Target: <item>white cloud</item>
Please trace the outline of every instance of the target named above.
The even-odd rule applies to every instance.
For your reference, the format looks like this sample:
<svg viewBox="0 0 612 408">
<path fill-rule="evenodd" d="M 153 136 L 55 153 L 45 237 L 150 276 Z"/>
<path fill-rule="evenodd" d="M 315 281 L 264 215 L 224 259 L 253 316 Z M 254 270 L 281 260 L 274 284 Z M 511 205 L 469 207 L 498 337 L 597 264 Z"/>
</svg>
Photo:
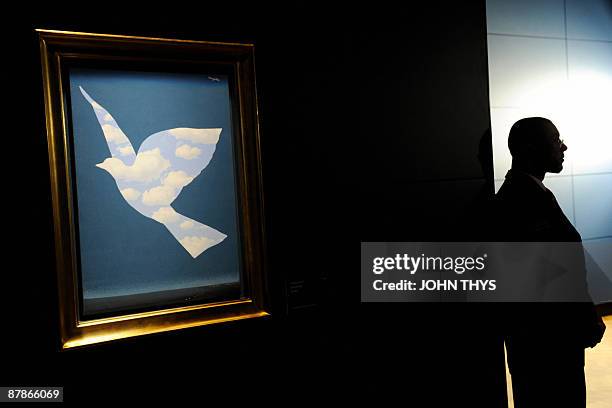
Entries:
<svg viewBox="0 0 612 408">
<path fill-rule="evenodd" d="M 163 224 L 172 223 L 178 221 L 180 218 L 179 214 L 175 212 L 175 210 L 171 207 L 160 207 L 157 211 L 153 213 L 152 218 L 159 222 Z"/>
<path fill-rule="evenodd" d="M 122 131 L 117 127 L 113 125 L 109 124 L 105 124 L 101 126 L 105 137 L 108 142 L 119 144 L 125 143 L 129 141 Z"/>
<path fill-rule="evenodd" d="M 188 251 L 193 258 L 194 258 L 201 254 L 205 250 L 217 243 L 217 241 L 211 239 L 206 237 L 200 236 L 187 236 L 179 241 L 184 248 Z"/>
<path fill-rule="evenodd" d="M 118 147 L 118 150 L 122 156 L 128 156 L 135 155 L 135 153 L 131 145 L 129 145 L 122 147 Z"/>
<path fill-rule="evenodd" d="M 187 160 L 191 160 L 196 158 L 197 157 L 202 153 L 201 149 L 184 144 L 177 148 L 175 152 L 176 156 Z"/>
<path fill-rule="evenodd" d="M 215 144 L 218 142 L 222 128 L 208 128 L 204 129 L 190 128 L 176 128 L 169 130 L 169 133 L 174 136 L 178 140 L 185 140 L 193 143 L 200 144 Z"/>
<path fill-rule="evenodd" d="M 192 229 L 195 225 L 196 224 L 192 221 L 185 221 L 180 224 L 180 228 L 184 230 Z"/>
<path fill-rule="evenodd" d="M 120 190 L 120 191 L 124 198 L 128 201 L 133 201 L 139 198 L 141 194 L 141 192 L 133 188 L 125 188 L 127 189 Z"/>
<path fill-rule="evenodd" d="M 163 179 L 162 184 L 166 186 L 177 188 L 181 188 L 190 183 L 194 179 L 188 175 L 183 171 L 173 171 L 168 173 L 168 175 Z"/>
<path fill-rule="evenodd" d="M 103 118 L 105 122 L 110 122 L 114 121 L 113 117 L 108 113 L 106 113 Z"/>
<path fill-rule="evenodd" d="M 145 205 L 150 206 L 169 205 L 176 197 L 176 191 L 174 187 L 162 185 L 151 189 L 144 192 L 142 197 L 142 201 Z"/>
<path fill-rule="evenodd" d="M 120 159 L 114 158 L 108 158 L 102 163 L 95 166 L 106 170 L 117 180 L 121 180 L 143 182 L 148 182 L 159 179 L 164 171 L 170 167 L 170 162 L 163 157 L 159 148 L 154 149 L 142 152 L 137 155 L 133 166 L 126 166 Z"/>
</svg>

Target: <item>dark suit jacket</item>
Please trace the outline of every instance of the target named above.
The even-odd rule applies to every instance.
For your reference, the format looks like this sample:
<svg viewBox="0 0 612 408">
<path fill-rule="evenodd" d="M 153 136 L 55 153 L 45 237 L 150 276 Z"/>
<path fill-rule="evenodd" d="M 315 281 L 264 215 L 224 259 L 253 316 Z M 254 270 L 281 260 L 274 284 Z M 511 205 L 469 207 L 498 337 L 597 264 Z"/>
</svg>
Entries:
<svg viewBox="0 0 612 408">
<path fill-rule="evenodd" d="M 572 266 L 565 266 L 571 278 L 571 285 L 584 301 L 578 302 L 564 302 L 520 303 L 508 305 L 505 324 L 507 335 L 533 341 L 534 345 L 552 342 L 580 347 L 584 347 L 598 320 L 595 308 L 588 294 L 584 256 L 580 235 L 567 218 L 551 192 L 542 186 L 528 174 L 510 171 L 496 196 L 495 203 L 495 217 L 497 221 L 494 236 L 494 241 L 505 242 L 531 242 L 572 243 L 563 247 L 571 251 Z"/>
<path fill-rule="evenodd" d="M 532 242 L 581 242 L 581 236 L 567 218 L 558 204 L 552 192 L 542 187 L 530 176 L 524 173 L 509 171 L 505 181 L 498 192 L 496 196 L 500 212 L 504 217 L 501 221 L 504 235 L 505 241 Z"/>
</svg>

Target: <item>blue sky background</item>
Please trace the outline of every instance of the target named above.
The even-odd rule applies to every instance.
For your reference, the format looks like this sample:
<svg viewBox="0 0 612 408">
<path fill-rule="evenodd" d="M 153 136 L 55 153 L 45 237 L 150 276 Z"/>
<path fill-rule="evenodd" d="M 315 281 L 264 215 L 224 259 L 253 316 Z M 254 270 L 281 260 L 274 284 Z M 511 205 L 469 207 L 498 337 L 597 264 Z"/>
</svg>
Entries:
<svg viewBox="0 0 612 408">
<path fill-rule="evenodd" d="M 212 81 L 208 75 L 155 73 L 73 68 L 69 72 L 78 204 L 78 217 L 84 298 L 96 298 L 201 286 L 220 283 L 237 282 L 239 278 L 239 249 L 231 121 L 229 90 L 227 79 L 224 75 L 210 75 L 221 81 Z M 83 87 L 92 98 L 109 112 L 137 152 L 147 136 L 161 131 L 176 128 L 222 128 L 221 136 L 209 165 L 185 188 L 171 205 L 177 212 L 226 234 L 227 238 L 194 258 L 189 254 L 162 224 L 139 213 L 122 197 L 115 181 L 110 174 L 95 166 L 111 156 L 101 127 L 91 106 L 80 92 L 79 86 Z"/>
</svg>

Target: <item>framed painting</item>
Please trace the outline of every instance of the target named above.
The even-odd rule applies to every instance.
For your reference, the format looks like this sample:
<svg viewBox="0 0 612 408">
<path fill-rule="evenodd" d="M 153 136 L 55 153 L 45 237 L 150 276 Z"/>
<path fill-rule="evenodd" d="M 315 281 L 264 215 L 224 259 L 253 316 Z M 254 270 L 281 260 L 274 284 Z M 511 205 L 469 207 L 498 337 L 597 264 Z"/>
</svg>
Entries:
<svg viewBox="0 0 612 408">
<path fill-rule="evenodd" d="M 62 349 L 141 335 L 239 319 L 262 317 L 268 314 L 264 253 L 263 206 L 261 192 L 261 172 L 253 45 L 38 30 L 40 42 L 50 168 Z"/>
</svg>

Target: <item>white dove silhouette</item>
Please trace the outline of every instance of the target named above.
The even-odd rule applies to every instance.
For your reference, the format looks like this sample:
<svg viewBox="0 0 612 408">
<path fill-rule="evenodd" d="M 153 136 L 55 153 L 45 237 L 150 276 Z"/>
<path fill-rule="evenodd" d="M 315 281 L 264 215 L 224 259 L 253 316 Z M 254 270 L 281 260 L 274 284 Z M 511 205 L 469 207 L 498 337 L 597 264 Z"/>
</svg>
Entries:
<svg viewBox="0 0 612 408">
<path fill-rule="evenodd" d="M 103 132 L 112 156 L 96 166 L 107 171 L 114 179 L 119 190 L 125 200 L 138 212 L 163 224 L 194 259 L 209 248 L 223 241 L 228 236 L 212 228 L 176 212 L 171 205 L 184 187 L 194 180 L 209 163 L 215 151 L 222 129 L 218 128 L 197 129 L 193 128 L 176 128 L 155 133 L 147 137 L 136 154 L 129 140 L 119 127 L 113 117 L 100 105 L 87 94 L 83 88 L 79 87 L 82 94 L 91 105 Z"/>
</svg>

